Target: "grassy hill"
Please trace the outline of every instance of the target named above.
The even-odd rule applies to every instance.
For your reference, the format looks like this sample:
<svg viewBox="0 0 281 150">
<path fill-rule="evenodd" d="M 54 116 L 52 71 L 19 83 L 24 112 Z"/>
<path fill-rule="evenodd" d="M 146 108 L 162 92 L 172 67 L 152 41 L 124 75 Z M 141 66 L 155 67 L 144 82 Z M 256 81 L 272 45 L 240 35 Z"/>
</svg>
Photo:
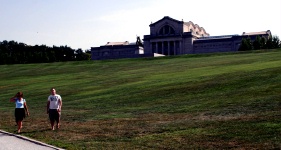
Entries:
<svg viewBox="0 0 281 150">
<path fill-rule="evenodd" d="M 13 115 L 14 109 L 14 104 L 9 102 L 9 98 L 19 91 L 23 92 L 30 111 L 30 117 L 25 118 L 21 135 L 26 136 L 66 149 L 227 149 L 231 148 L 238 149 L 266 149 L 281 148 L 281 120 L 280 116 L 281 86 L 281 50 L 260 51 L 241 53 L 229 53 L 198 55 L 189 55 L 169 57 L 113 60 L 50 63 L 42 64 L 8 65 L 0 65 L 0 129 L 14 133 L 16 129 Z M 47 99 L 51 87 L 55 87 L 63 100 L 62 120 L 61 129 L 51 132 L 46 108 Z"/>
</svg>

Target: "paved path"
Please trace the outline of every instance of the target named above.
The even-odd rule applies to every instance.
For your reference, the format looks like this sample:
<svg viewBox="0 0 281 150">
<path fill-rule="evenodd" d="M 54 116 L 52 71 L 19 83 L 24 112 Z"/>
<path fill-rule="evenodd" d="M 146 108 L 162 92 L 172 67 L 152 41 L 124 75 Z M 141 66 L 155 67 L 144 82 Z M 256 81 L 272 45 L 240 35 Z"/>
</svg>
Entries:
<svg viewBox="0 0 281 150">
<path fill-rule="evenodd" d="M 46 144 L 23 136 L 17 135 L 0 130 L 0 150 L 62 150 L 62 149 Z"/>
</svg>

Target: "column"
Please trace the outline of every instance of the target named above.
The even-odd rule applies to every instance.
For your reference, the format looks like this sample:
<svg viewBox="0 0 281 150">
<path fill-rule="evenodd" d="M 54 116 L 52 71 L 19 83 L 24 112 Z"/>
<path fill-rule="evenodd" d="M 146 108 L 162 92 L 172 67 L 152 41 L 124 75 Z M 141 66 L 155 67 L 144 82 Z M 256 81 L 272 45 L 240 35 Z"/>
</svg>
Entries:
<svg viewBox="0 0 281 150">
<path fill-rule="evenodd" d="M 164 56 L 164 42 L 162 40 L 162 53 Z"/>
<path fill-rule="evenodd" d="M 158 46 L 158 42 L 156 42 L 156 53 L 159 53 Z"/>
<path fill-rule="evenodd" d="M 168 47 L 168 57 L 170 54 L 170 41 L 166 41 L 169 43 L 167 43 Z"/>
<path fill-rule="evenodd" d="M 183 54 L 182 46 L 182 42 L 180 40 L 179 43 L 179 50 L 180 54 Z"/>
<path fill-rule="evenodd" d="M 150 53 L 153 53 L 153 42 L 150 42 Z"/>
<path fill-rule="evenodd" d="M 177 55 L 176 50 L 176 41 L 172 41 L 174 42 L 174 55 Z"/>
<path fill-rule="evenodd" d="M 156 52 L 155 51 L 155 42 L 152 42 L 152 53 Z"/>
</svg>

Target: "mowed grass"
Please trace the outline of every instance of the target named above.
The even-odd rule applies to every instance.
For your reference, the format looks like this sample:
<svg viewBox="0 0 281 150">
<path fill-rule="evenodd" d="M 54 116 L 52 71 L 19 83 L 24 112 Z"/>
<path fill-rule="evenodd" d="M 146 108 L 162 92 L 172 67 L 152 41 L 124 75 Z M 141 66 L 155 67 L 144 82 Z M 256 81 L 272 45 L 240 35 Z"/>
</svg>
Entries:
<svg viewBox="0 0 281 150">
<path fill-rule="evenodd" d="M 26 100 L 30 111 L 30 116 L 25 119 L 23 124 L 22 135 L 56 146 L 67 149 L 192 149 L 276 149 L 281 148 L 281 117 L 280 113 L 281 89 L 281 50 L 260 51 L 243 53 L 230 53 L 176 56 L 172 57 L 131 59 L 95 61 L 66 62 L 39 64 L 11 65 L 0 65 L 0 129 L 10 132 L 15 133 L 16 129 L 14 119 L 14 104 L 9 102 L 9 98 L 13 96 L 17 91 L 23 91 Z M 46 108 L 47 99 L 51 87 L 55 87 L 58 94 L 62 95 L 63 103 L 61 129 L 51 132 Z"/>
</svg>

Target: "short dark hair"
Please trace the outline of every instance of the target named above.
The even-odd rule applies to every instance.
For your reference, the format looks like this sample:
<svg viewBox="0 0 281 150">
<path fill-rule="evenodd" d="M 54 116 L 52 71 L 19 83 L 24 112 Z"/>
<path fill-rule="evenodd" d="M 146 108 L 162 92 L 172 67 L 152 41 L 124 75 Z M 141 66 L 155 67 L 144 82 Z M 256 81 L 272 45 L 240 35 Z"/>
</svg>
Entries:
<svg viewBox="0 0 281 150">
<path fill-rule="evenodd" d="M 22 92 L 18 92 L 17 95 L 17 97 L 23 97 L 23 93 Z"/>
</svg>

